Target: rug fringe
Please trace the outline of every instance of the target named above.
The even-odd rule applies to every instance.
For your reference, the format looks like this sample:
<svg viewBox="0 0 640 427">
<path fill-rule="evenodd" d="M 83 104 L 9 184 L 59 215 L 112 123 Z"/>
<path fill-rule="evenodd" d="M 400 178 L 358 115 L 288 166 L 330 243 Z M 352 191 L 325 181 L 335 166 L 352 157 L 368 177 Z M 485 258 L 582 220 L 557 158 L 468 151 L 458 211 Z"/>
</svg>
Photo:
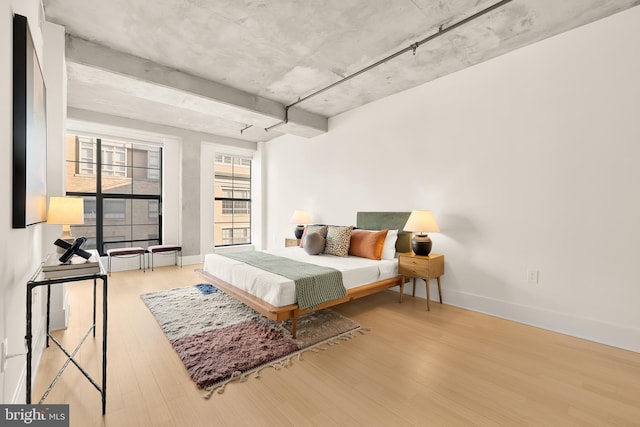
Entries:
<svg viewBox="0 0 640 427">
<path fill-rule="evenodd" d="M 372 330 L 368 328 L 359 327 L 319 342 L 313 345 L 297 351 L 283 357 L 267 363 L 242 373 L 239 371 L 235 371 L 230 378 L 206 388 L 206 392 L 201 396 L 205 399 L 210 399 L 214 392 L 218 394 L 223 394 L 227 384 L 235 381 L 240 382 L 246 382 L 249 375 L 253 374 L 253 378 L 260 379 L 260 372 L 266 368 L 272 368 L 277 371 L 292 366 L 292 358 L 296 356 L 299 361 L 303 361 L 302 355 L 306 352 L 310 352 L 317 353 L 328 350 L 329 346 L 339 345 L 343 341 L 348 341 L 357 337 L 356 332 L 364 335 Z"/>
</svg>

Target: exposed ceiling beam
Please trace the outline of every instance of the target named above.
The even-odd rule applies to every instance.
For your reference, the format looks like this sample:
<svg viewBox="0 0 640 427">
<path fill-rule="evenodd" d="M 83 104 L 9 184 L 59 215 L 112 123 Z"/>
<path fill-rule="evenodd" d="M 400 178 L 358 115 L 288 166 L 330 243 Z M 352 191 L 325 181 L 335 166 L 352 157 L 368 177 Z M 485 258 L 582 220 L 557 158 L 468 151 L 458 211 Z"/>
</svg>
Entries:
<svg viewBox="0 0 640 427">
<path fill-rule="evenodd" d="M 112 85 L 116 82 L 119 90 L 127 91 L 131 95 L 150 101 L 187 109 L 241 124 L 240 129 L 248 125 L 251 132 L 261 132 L 285 119 L 285 107 L 281 103 L 173 69 L 145 59 L 122 52 L 76 37 L 67 35 L 66 46 L 66 58 L 75 79 L 92 83 Z M 284 132 L 306 137 L 315 136 L 327 131 L 327 117 L 300 110 L 298 114 L 289 114 L 287 126 L 279 127 L 278 132 Z"/>
<path fill-rule="evenodd" d="M 165 125 L 159 125 L 155 123 L 141 121 L 125 117 L 112 115 L 98 112 L 68 107 L 67 110 L 67 116 L 71 129 L 78 132 L 84 129 L 76 124 L 85 122 L 92 123 L 97 123 L 106 126 L 113 126 L 132 129 L 149 132 L 156 134 L 163 134 L 181 137 L 189 137 L 195 140 L 199 140 L 211 143 L 223 144 L 227 146 L 231 146 L 255 151 L 258 143 L 249 141 L 241 140 L 218 135 Z"/>
<path fill-rule="evenodd" d="M 295 107 L 288 109 L 287 119 L 286 122 L 281 122 L 268 131 L 271 132 L 275 131 L 283 133 L 296 135 L 310 138 L 325 132 L 319 132 L 319 130 L 326 126 L 326 119 L 322 116 Z M 302 122 L 306 125 L 301 125 Z"/>
</svg>

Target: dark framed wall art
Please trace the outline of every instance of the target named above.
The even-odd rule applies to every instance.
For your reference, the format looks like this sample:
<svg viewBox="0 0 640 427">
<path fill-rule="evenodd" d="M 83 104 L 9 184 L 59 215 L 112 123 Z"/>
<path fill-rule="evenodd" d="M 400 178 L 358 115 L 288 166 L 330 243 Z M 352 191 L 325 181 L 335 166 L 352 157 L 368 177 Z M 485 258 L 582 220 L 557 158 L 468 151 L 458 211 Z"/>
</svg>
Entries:
<svg viewBox="0 0 640 427">
<path fill-rule="evenodd" d="M 46 102 L 46 89 L 42 72 L 26 17 L 15 14 L 13 22 L 13 162 L 12 185 L 13 189 L 12 206 L 12 218 L 13 228 L 20 228 L 46 221 L 46 169 L 47 147 Z"/>
</svg>

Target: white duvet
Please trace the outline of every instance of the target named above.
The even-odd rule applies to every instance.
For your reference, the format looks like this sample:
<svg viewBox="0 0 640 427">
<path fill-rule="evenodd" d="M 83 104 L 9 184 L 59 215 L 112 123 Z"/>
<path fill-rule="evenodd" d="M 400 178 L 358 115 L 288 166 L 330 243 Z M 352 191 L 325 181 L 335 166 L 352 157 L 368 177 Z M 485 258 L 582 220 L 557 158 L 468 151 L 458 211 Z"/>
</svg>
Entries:
<svg viewBox="0 0 640 427">
<path fill-rule="evenodd" d="M 272 305 L 279 307 L 296 303 L 294 282 L 287 278 L 217 254 L 209 254 L 205 256 L 204 267 L 205 271 L 263 300 Z M 397 259 L 387 260 L 373 260 L 354 256 L 340 257 L 329 255 L 309 255 L 300 247 L 288 247 L 279 249 L 264 251 L 272 254 L 289 258 L 308 263 L 334 268 L 342 272 L 344 286 L 348 289 L 393 277 L 398 276 Z"/>
</svg>

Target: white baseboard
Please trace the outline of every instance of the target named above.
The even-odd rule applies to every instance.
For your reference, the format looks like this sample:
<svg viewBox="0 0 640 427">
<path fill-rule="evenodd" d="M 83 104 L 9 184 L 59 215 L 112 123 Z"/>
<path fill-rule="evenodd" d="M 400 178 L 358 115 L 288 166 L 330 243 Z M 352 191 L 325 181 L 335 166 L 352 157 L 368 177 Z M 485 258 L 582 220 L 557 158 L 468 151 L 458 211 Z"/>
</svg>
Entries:
<svg viewBox="0 0 640 427">
<path fill-rule="evenodd" d="M 578 317 L 541 308 L 514 303 L 494 298 L 453 290 L 443 287 L 443 302 L 447 304 L 509 320 L 596 342 L 640 353 L 640 329 L 626 326 L 613 324 L 589 318 Z M 416 297 L 426 298 L 426 291 L 424 282 L 421 278 L 416 285 Z M 432 300 L 438 301 L 438 291 L 435 280 L 431 280 L 430 295 Z M 410 294 L 412 289 L 411 282 L 405 285 L 405 294 Z"/>
<path fill-rule="evenodd" d="M 37 331 L 32 332 L 33 339 L 32 344 L 32 391 L 33 389 L 33 384 L 35 384 L 42 355 L 43 350 L 45 346 L 45 322 L 44 318 Z M 23 361 L 21 371 L 18 383 L 16 385 L 10 401 L 11 404 L 26 404 L 26 372 L 27 368 L 26 359 L 26 345 L 25 347 L 24 363 Z M 32 403 L 36 403 L 41 397 L 32 395 Z"/>
<path fill-rule="evenodd" d="M 189 256 L 184 256 L 183 259 L 183 265 L 189 265 L 200 264 L 204 261 L 202 261 L 203 257 L 200 255 L 193 255 Z"/>
<path fill-rule="evenodd" d="M 66 329 L 68 325 L 69 314 L 70 308 L 68 297 L 68 292 L 65 291 L 63 305 L 62 309 L 56 310 L 52 310 L 50 313 L 50 330 L 53 331 L 64 329 Z"/>
<path fill-rule="evenodd" d="M 53 331 L 65 329 L 67 328 L 68 322 L 69 310 L 68 312 L 69 307 L 67 304 L 63 309 L 59 310 L 51 311 L 50 314 L 50 330 Z"/>
<path fill-rule="evenodd" d="M 18 384 L 17 384 L 12 397 L 11 396 L 10 404 L 25 404 L 26 402 L 25 396 L 26 392 L 25 386 L 26 382 L 26 362 L 23 366 Z"/>
<path fill-rule="evenodd" d="M 600 343 L 640 353 L 640 329 L 608 323 L 593 319 L 574 316 L 537 307 L 523 305 L 488 297 L 447 289 L 444 303 L 517 322 Z M 432 287 L 431 294 L 432 299 L 437 298 L 437 287 L 434 294 Z"/>
</svg>

